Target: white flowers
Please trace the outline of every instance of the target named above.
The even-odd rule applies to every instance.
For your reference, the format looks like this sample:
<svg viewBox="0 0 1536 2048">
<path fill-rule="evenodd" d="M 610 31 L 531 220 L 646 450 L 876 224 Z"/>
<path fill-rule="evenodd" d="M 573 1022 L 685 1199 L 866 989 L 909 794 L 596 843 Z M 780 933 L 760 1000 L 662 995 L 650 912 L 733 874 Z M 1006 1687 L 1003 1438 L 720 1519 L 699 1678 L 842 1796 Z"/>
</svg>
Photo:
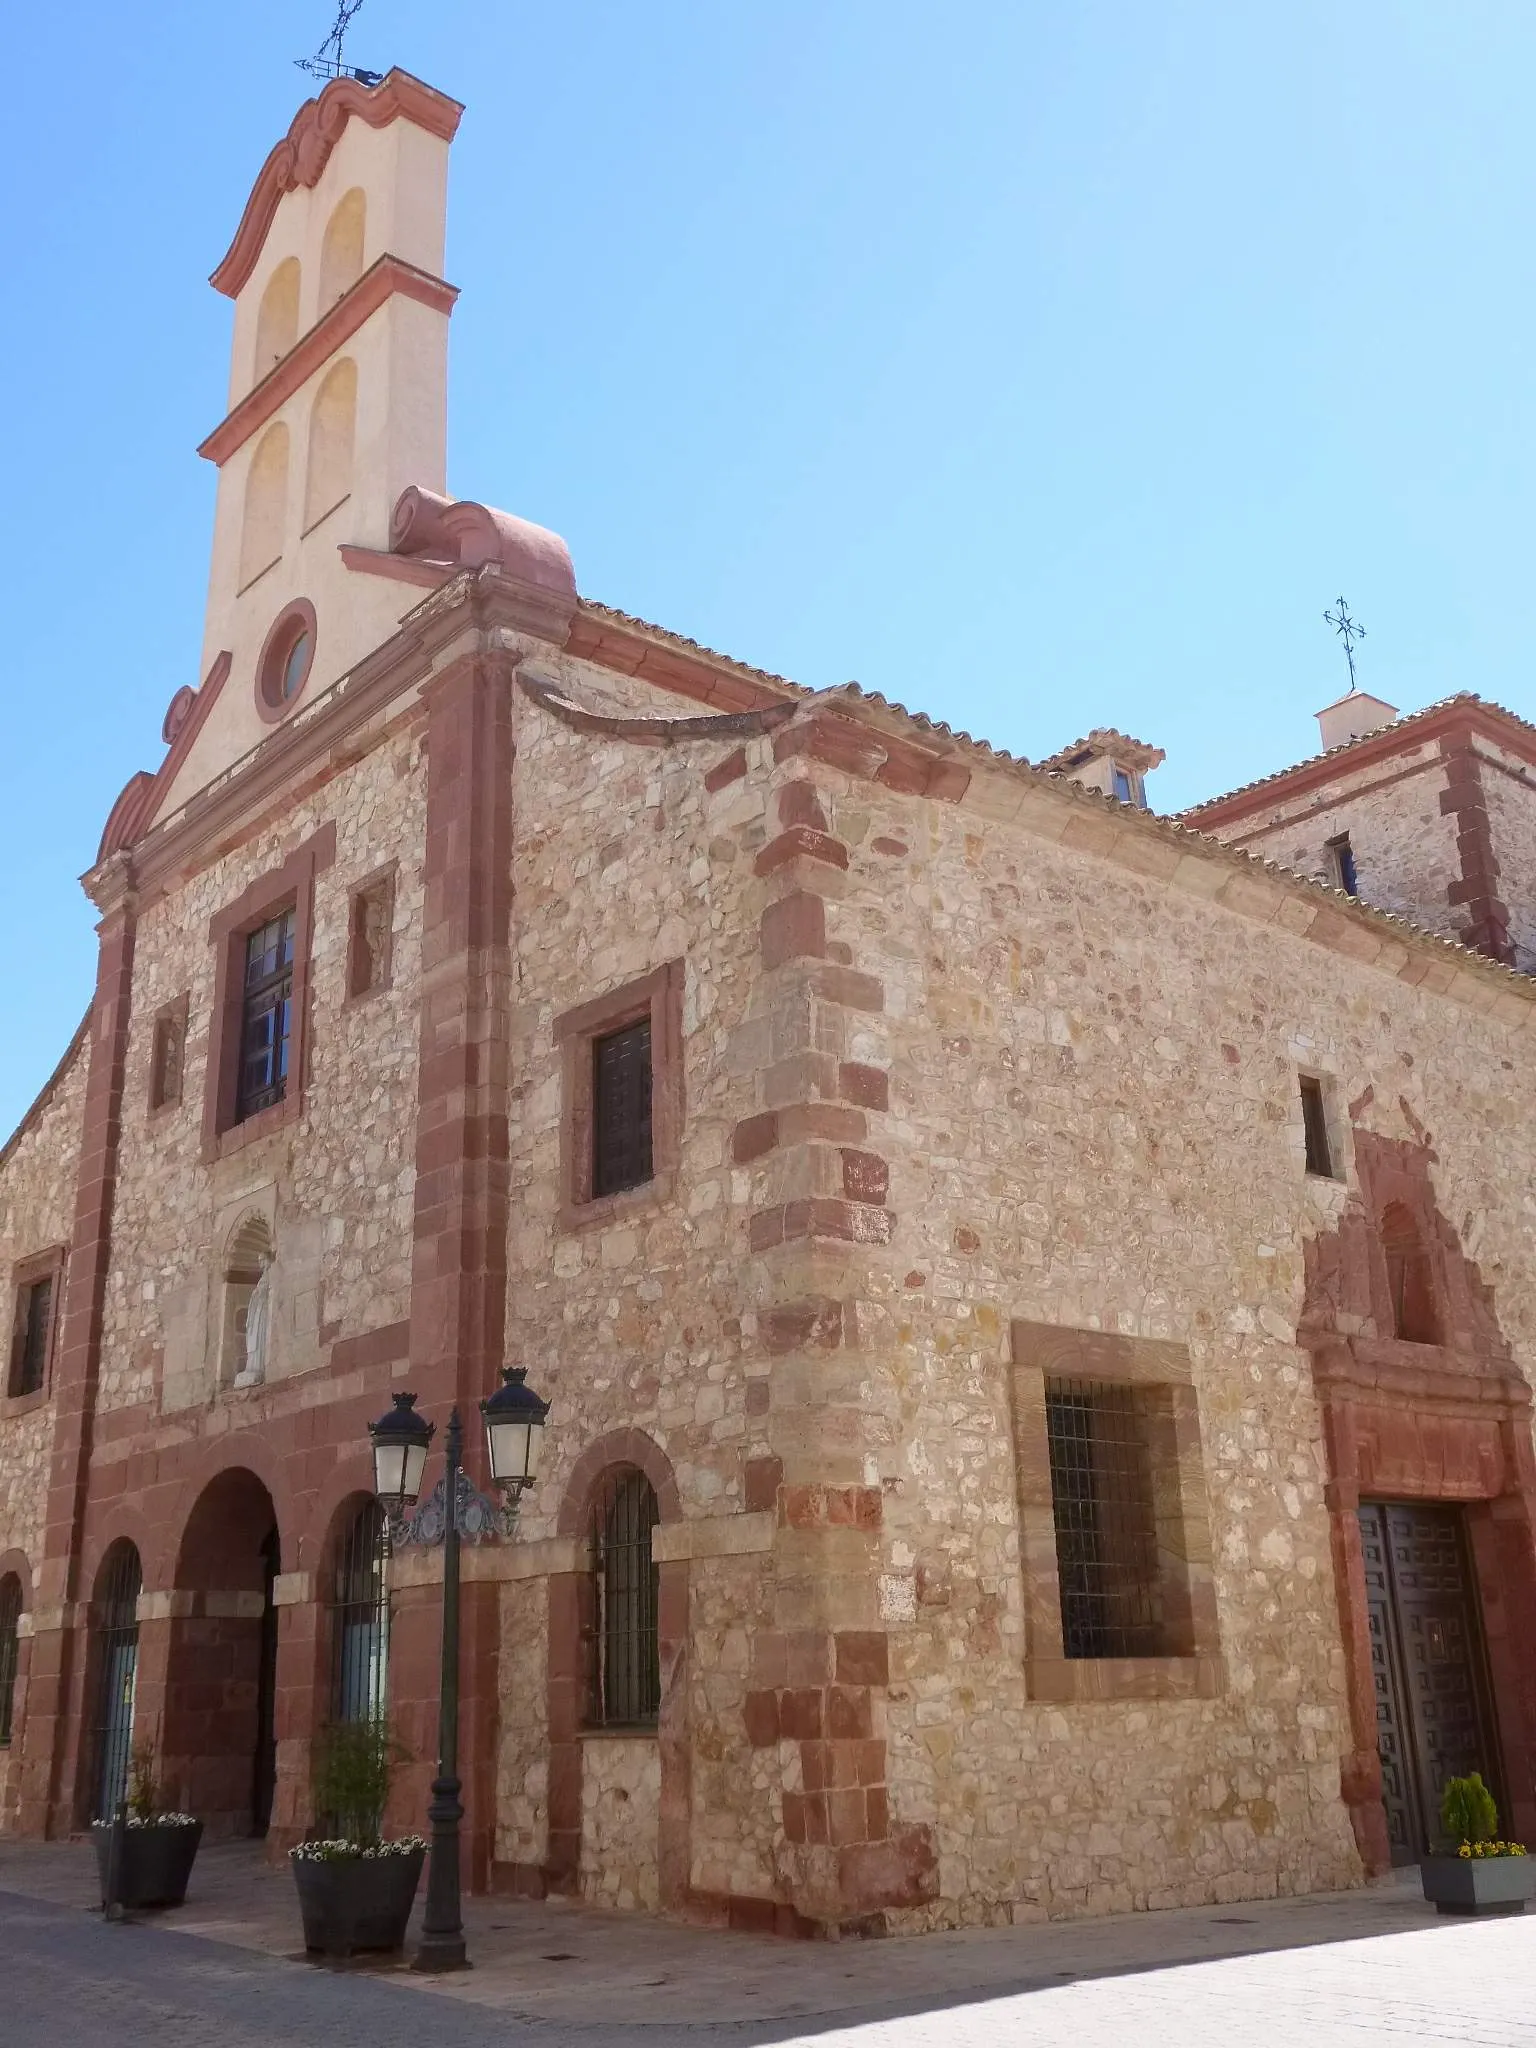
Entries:
<svg viewBox="0 0 1536 2048">
<path fill-rule="evenodd" d="M 336 1862 L 352 1860 L 376 1860 L 405 1857 L 427 1850 L 428 1845 L 425 1839 L 417 1834 L 398 1839 L 366 1845 L 345 1839 L 331 1839 L 299 1843 L 290 1852 L 291 1859 L 319 1862 Z"/>
<path fill-rule="evenodd" d="M 165 1811 L 142 1816 L 131 1812 L 126 1816 L 126 1826 L 131 1829 L 155 1827 L 190 1827 L 198 1825 L 197 1817 L 183 1812 Z M 97 1820 L 91 1824 L 95 1827 L 109 1827 L 113 1825 L 112 1820 Z"/>
</svg>

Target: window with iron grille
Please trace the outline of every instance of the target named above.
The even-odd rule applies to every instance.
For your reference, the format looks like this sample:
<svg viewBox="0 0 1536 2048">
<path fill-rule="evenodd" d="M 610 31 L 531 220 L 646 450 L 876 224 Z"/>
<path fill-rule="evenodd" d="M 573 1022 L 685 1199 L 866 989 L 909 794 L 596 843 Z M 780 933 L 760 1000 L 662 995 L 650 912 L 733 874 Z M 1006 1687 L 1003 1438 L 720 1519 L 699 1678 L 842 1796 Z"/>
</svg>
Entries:
<svg viewBox="0 0 1536 2048">
<path fill-rule="evenodd" d="M 21 1614 L 21 1583 L 17 1574 L 11 1573 L 0 1579 L 0 1749 L 12 1742 L 15 1697 L 19 1660 L 19 1626 Z"/>
<path fill-rule="evenodd" d="M 609 1473 L 599 1487 L 592 1518 L 593 1598 L 588 1723 L 600 1727 L 646 1726 L 655 1724 L 660 1702 L 658 1569 L 652 1555 L 652 1533 L 658 1522 L 657 1496 L 642 1471 L 624 1466 Z"/>
<path fill-rule="evenodd" d="M 591 1193 L 594 1199 L 641 1185 L 653 1177 L 652 1110 L 652 1022 L 647 1018 L 595 1039 L 592 1044 L 592 1152 Z"/>
<path fill-rule="evenodd" d="M 377 1501 L 363 1502 L 346 1527 L 337 1555 L 332 1592 L 332 1718 L 343 1723 L 380 1719 L 386 1711 L 389 1617 L 386 1567 L 387 1558 L 385 1517 Z"/>
<path fill-rule="evenodd" d="M 1068 1659 L 1157 1657 L 1167 1653 L 1160 1582 L 1157 1525 L 1145 1403 L 1134 1385 L 1055 1378 L 1046 1383 L 1046 1413 L 1064 1653 Z"/>
<path fill-rule="evenodd" d="M 239 1066 L 236 1099 L 236 1121 L 241 1121 L 282 1100 L 286 1092 L 291 1035 L 295 913 L 291 907 L 249 934 L 245 941 Z"/>
<path fill-rule="evenodd" d="M 21 1285 L 17 1290 L 8 1387 L 9 1394 L 14 1397 L 37 1393 L 44 1387 L 52 1336 L 56 1286 L 56 1275 L 49 1273 Z"/>
<path fill-rule="evenodd" d="M 132 1745 L 138 1638 L 137 1604 L 142 1585 L 142 1572 L 137 1548 L 127 1539 L 119 1539 L 109 1550 L 101 1568 L 91 1607 L 90 1625 L 96 1672 L 95 1724 L 92 1733 L 95 1761 L 92 1819 L 112 1819 L 127 1790 Z"/>
</svg>

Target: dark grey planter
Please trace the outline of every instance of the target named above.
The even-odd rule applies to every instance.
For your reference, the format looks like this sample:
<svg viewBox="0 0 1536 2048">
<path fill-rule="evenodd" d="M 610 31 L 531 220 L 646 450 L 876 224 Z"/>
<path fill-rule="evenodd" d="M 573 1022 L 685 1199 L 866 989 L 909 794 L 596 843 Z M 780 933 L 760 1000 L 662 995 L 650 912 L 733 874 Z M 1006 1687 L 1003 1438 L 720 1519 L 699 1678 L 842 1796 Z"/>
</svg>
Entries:
<svg viewBox="0 0 1536 2048">
<path fill-rule="evenodd" d="M 200 1820 L 185 1824 L 124 1827 L 116 1895 L 124 1908 L 137 1909 L 178 1907 L 183 1903 L 203 1829 Z M 104 1905 L 106 1897 L 113 1828 L 109 1823 L 93 1823 L 92 1833 Z"/>
<path fill-rule="evenodd" d="M 1442 1914 L 1463 1915 L 1519 1914 L 1536 1891 L 1536 1857 L 1463 1858 L 1459 1856 L 1430 1856 L 1420 1861 L 1424 1897 Z"/>
<path fill-rule="evenodd" d="M 299 1900 L 306 1951 L 331 1958 L 343 1958 L 366 1952 L 398 1952 L 403 1945 L 426 1853 L 420 1847 L 408 1855 L 323 1861 L 290 1857 Z"/>
</svg>

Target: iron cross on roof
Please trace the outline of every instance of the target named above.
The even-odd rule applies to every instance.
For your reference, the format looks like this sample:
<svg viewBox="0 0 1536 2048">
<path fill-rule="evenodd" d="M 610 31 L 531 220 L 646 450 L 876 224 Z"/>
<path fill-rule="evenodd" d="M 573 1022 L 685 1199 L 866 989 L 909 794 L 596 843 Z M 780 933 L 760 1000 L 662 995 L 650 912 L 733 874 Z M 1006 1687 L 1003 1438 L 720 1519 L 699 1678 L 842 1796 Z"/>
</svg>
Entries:
<svg viewBox="0 0 1536 2048">
<path fill-rule="evenodd" d="M 363 0 L 338 0 L 337 16 L 330 33 L 315 56 L 296 60 L 297 66 L 314 76 L 329 80 L 349 76 L 368 87 L 381 82 L 382 74 L 346 64 L 343 59 L 343 42 L 350 23 L 363 4 Z"/>
<path fill-rule="evenodd" d="M 1341 595 L 1337 601 L 1337 608 L 1324 611 L 1325 622 L 1331 625 L 1343 640 L 1349 669 L 1351 692 L 1357 689 L 1354 659 L 1354 643 L 1366 637 L 1365 629 L 1349 616 L 1346 600 Z"/>
</svg>

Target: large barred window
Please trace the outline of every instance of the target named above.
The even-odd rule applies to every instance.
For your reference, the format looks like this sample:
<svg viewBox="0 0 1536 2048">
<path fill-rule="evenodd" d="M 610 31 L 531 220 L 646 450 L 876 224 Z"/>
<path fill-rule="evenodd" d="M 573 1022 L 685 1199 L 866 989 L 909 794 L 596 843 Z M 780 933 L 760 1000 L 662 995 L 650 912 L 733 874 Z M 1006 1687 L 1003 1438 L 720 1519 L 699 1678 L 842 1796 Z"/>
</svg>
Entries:
<svg viewBox="0 0 1536 2048">
<path fill-rule="evenodd" d="M 658 1522 L 657 1495 L 643 1473 L 633 1467 L 616 1467 L 604 1476 L 597 1489 L 591 1524 L 593 1575 L 592 1647 L 589 1668 L 588 1724 L 597 1727 L 644 1727 L 655 1725 L 660 1701 L 658 1568 L 652 1556 L 652 1533 Z"/>
<path fill-rule="evenodd" d="M 128 1539 L 119 1539 L 108 1551 L 99 1572 L 89 1614 L 95 1675 L 95 1716 L 92 1734 L 95 1768 L 91 1818 L 111 1820 L 127 1791 L 133 1734 L 138 1638 L 137 1604 L 143 1581 L 138 1551 Z"/>
<path fill-rule="evenodd" d="M 1068 1658 L 1152 1657 L 1167 1654 L 1162 1612 L 1156 1520 L 1144 1390 L 1130 1385 L 1047 1379 L 1046 1411 L 1064 1655 Z"/>
<path fill-rule="evenodd" d="M 15 1698 L 19 1660 L 19 1627 L 22 1608 L 21 1581 L 14 1572 L 0 1579 L 0 1747 L 9 1746 L 13 1734 Z"/>
<path fill-rule="evenodd" d="M 389 1633 L 385 1516 L 376 1500 L 362 1503 L 345 1527 L 337 1550 L 332 1590 L 332 1630 L 333 1664 L 331 1711 L 335 1721 L 358 1722 L 382 1717 L 386 1710 Z"/>
</svg>

